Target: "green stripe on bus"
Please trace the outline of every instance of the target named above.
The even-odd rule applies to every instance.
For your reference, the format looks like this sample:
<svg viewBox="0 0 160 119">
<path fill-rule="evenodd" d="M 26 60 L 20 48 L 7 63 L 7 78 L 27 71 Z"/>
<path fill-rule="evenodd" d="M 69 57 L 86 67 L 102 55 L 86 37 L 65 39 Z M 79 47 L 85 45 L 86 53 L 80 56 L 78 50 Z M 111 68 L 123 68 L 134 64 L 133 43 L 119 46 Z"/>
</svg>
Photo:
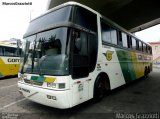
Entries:
<svg viewBox="0 0 160 119">
<path fill-rule="evenodd" d="M 46 79 L 45 78 L 44 76 L 31 76 L 31 80 L 33 80 L 38 82 L 42 82 Z"/>
<path fill-rule="evenodd" d="M 39 76 L 37 80 L 37 82 L 43 82 L 45 80 L 44 76 Z"/>
<path fill-rule="evenodd" d="M 118 58 L 121 68 L 123 75 L 125 79 L 126 83 L 132 81 L 130 80 L 135 80 L 136 78 L 135 72 L 131 56 L 129 52 L 130 51 L 125 51 L 121 49 L 116 49 L 116 51 Z"/>
<path fill-rule="evenodd" d="M 38 78 L 38 76 L 31 76 L 31 80 L 37 80 Z"/>
</svg>

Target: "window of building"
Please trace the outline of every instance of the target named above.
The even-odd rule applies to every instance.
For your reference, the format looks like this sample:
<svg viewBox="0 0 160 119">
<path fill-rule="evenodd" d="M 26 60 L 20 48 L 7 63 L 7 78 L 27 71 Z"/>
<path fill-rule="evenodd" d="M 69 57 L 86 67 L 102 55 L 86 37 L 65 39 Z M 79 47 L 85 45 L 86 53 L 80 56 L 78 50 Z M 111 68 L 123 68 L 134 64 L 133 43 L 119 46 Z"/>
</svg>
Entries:
<svg viewBox="0 0 160 119">
<path fill-rule="evenodd" d="M 158 46 L 155 46 L 155 50 L 158 50 Z"/>
<path fill-rule="evenodd" d="M 152 54 L 152 47 L 149 46 L 149 53 Z"/>
</svg>

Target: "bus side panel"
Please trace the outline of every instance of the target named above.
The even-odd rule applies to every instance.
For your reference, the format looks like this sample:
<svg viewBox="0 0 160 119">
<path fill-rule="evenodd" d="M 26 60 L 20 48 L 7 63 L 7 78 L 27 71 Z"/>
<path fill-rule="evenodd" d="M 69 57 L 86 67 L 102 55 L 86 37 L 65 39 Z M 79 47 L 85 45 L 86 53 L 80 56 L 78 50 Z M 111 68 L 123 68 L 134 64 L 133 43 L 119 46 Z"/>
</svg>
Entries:
<svg viewBox="0 0 160 119">
<path fill-rule="evenodd" d="M 142 58 L 142 54 L 134 52 L 135 51 L 131 51 L 130 53 L 132 60 L 133 65 L 136 77 L 134 78 L 137 79 L 143 76 L 144 75 L 143 72 L 143 66 L 144 68 L 143 63 L 141 56 Z"/>
<path fill-rule="evenodd" d="M 126 83 L 122 70 L 119 60 L 117 56 L 118 56 L 115 48 L 113 47 L 107 46 L 103 46 L 104 48 L 102 50 L 103 53 L 101 54 L 103 54 L 101 58 L 101 63 L 102 71 L 100 70 L 101 72 L 105 72 L 108 76 L 109 77 L 110 85 L 111 89 L 113 89 L 125 84 Z"/>
<path fill-rule="evenodd" d="M 13 75 L 17 75 L 19 70 L 20 64 L 17 62 L 8 62 L 9 57 L 1 57 L 0 60 L 0 77 L 10 76 Z M 18 58 L 11 58 L 14 59 L 20 59 Z"/>
<path fill-rule="evenodd" d="M 117 49 L 117 54 L 121 67 L 126 82 L 131 82 L 129 81 L 134 80 L 140 78 L 144 76 L 145 67 L 149 67 L 150 65 L 150 63 L 149 62 L 145 60 L 144 55 L 144 54 L 133 51 L 127 51 L 126 49 L 126 51 L 122 49 Z"/>
<path fill-rule="evenodd" d="M 132 61 L 132 55 L 131 57 L 129 51 L 121 49 L 116 49 L 117 54 L 119 62 L 120 62 L 121 69 L 123 73 L 126 83 L 132 81 L 130 80 L 135 80 L 136 78 L 136 73 L 134 67 L 134 63 Z"/>
</svg>

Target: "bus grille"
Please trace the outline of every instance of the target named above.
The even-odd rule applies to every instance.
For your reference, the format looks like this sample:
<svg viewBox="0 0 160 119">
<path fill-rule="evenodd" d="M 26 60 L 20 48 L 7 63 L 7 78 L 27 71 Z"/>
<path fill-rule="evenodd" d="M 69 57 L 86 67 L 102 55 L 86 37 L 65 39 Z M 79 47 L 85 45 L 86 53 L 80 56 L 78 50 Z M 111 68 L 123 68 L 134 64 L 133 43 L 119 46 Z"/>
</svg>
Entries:
<svg viewBox="0 0 160 119">
<path fill-rule="evenodd" d="M 24 82 L 29 84 L 41 86 L 43 85 L 43 82 L 39 82 L 31 80 L 24 79 Z"/>
</svg>

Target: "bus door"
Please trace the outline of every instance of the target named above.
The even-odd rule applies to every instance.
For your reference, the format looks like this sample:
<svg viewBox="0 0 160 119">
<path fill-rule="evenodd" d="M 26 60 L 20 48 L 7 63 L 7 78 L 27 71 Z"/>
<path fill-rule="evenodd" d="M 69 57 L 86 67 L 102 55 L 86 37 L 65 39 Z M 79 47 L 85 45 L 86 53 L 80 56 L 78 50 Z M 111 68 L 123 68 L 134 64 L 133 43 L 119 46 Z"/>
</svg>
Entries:
<svg viewBox="0 0 160 119">
<path fill-rule="evenodd" d="M 72 42 L 71 46 L 74 46 L 71 49 L 72 54 L 71 57 L 72 61 L 71 72 L 73 81 L 72 85 L 73 97 L 73 105 L 75 105 L 85 101 L 88 100 L 88 95 L 89 89 L 88 91 L 89 83 L 88 79 L 89 73 L 89 65 L 88 48 L 88 44 L 87 33 L 82 31 L 74 30 L 72 33 Z"/>
</svg>

